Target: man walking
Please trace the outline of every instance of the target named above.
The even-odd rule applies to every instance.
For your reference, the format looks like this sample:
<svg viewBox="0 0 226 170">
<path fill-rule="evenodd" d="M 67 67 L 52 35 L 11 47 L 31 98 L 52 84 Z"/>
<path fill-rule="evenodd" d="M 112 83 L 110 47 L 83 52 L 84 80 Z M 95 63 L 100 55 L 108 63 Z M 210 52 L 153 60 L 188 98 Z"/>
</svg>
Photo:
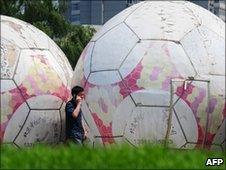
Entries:
<svg viewBox="0 0 226 170">
<path fill-rule="evenodd" d="M 88 132 L 84 125 L 84 121 L 83 123 L 82 118 L 81 104 L 85 97 L 84 90 L 83 88 L 79 86 L 76 86 L 72 88 L 71 92 L 72 96 L 72 98 L 71 100 L 67 102 L 65 109 L 66 113 L 66 139 L 68 139 L 72 141 L 77 144 L 82 145 L 84 140 L 86 139 L 87 132 Z"/>
</svg>

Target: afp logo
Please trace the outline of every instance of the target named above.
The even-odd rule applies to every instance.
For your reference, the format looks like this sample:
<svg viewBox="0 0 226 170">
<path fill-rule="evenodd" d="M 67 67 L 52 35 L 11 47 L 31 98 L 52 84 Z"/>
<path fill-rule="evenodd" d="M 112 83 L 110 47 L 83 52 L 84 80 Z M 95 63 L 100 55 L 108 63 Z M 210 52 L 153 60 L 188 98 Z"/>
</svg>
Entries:
<svg viewBox="0 0 226 170">
<path fill-rule="evenodd" d="M 208 158 L 206 162 L 206 166 L 221 166 L 219 165 L 223 164 L 224 160 L 221 158 Z"/>
</svg>

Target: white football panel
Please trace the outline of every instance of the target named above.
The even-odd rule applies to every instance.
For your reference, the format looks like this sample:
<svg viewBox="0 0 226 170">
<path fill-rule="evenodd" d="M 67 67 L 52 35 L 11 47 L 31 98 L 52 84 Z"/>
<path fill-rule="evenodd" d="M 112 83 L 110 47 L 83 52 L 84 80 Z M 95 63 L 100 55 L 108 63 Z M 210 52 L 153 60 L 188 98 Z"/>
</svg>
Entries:
<svg viewBox="0 0 226 170">
<path fill-rule="evenodd" d="M 118 69 L 120 65 L 126 56 L 127 56 L 134 46 L 137 43 L 138 39 L 134 33 L 123 23 L 122 23 L 110 31 L 98 40 L 95 44 L 94 50 L 93 50 L 91 66 L 91 71 L 105 70 L 114 69 Z"/>
<path fill-rule="evenodd" d="M 225 118 L 222 124 L 218 130 L 218 132 L 216 134 L 212 143 L 214 144 L 218 144 L 218 145 L 223 143 L 224 140 L 225 142 L 225 128 L 226 120 Z"/>
<path fill-rule="evenodd" d="M 132 144 L 137 145 L 143 144 L 143 142 L 150 143 L 162 143 L 162 142 L 165 138 L 166 133 L 167 125 L 168 112 L 166 108 L 152 107 L 136 107 L 133 111 L 131 116 L 128 119 L 127 125 L 125 129 L 125 138 L 129 140 Z"/>
<path fill-rule="evenodd" d="M 4 135 L 3 142 L 13 142 L 13 141 L 19 132 L 23 124 L 26 119 L 26 117 L 29 111 L 29 109 L 26 103 L 24 102 L 13 114 L 6 127 L 6 129 Z"/>
<path fill-rule="evenodd" d="M 94 72 L 90 74 L 88 81 L 93 84 L 98 85 L 106 85 L 116 83 L 120 81 L 121 81 L 121 79 L 117 71 L 102 71 L 98 72 Z"/>
<path fill-rule="evenodd" d="M 191 62 L 190 61 L 189 56 L 187 56 L 181 45 L 177 44 L 173 42 L 167 42 L 167 47 L 171 61 L 176 67 L 177 71 L 179 72 L 182 77 L 187 78 L 189 76 L 193 76 L 193 78 L 196 74 L 196 73 L 193 67 Z"/>
<path fill-rule="evenodd" d="M 28 99 L 27 102 L 31 109 L 60 109 L 61 103 L 62 105 L 62 101 L 59 97 L 52 95 L 38 95 L 40 96 L 35 96 Z"/>
<path fill-rule="evenodd" d="M 198 126 L 194 115 L 192 111 L 188 105 L 182 100 L 180 99 L 176 104 L 174 107 L 175 111 L 175 112 L 177 115 L 184 132 L 186 137 L 188 141 L 188 142 L 192 142 L 196 143 L 198 139 Z"/>
<path fill-rule="evenodd" d="M 105 23 L 101 28 L 93 37 L 91 40 L 91 41 L 95 41 L 105 34 L 109 31 L 114 27 L 121 23 L 132 13 L 138 8 L 144 4 L 144 2 L 141 2 L 133 5 L 129 8 L 127 8 L 116 15 Z"/>
<path fill-rule="evenodd" d="M 21 131 L 15 141 L 16 144 L 20 146 L 27 146 L 32 144 L 36 142 L 55 143 L 59 142 L 60 136 L 60 128 L 61 130 L 60 123 L 60 119 L 59 110 L 31 110 L 27 120 L 26 121 Z"/>
<path fill-rule="evenodd" d="M 124 133 L 125 128 L 127 123 L 127 121 L 131 115 L 133 110 L 135 107 L 135 105 L 130 96 L 127 96 L 119 105 L 113 114 L 112 128 L 113 136 L 123 135 Z"/>
<path fill-rule="evenodd" d="M 67 82 L 66 77 L 63 70 L 57 62 L 49 51 L 43 50 L 33 50 L 27 49 L 21 51 L 20 57 L 18 65 L 14 79 L 19 86 L 26 78 L 29 75 L 30 69 L 31 71 L 33 67 L 33 71 L 42 76 L 43 73 L 47 74 L 50 69 L 55 71 L 57 75 L 62 81 L 65 84 L 63 85 L 67 85 Z M 41 62 L 48 62 L 43 66 L 42 66 L 38 63 Z M 33 58 L 37 58 L 36 57 L 40 59 L 40 61 L 38 62 Z"/>
<path fill-rule="evenodd" d="M 204 43 L 200 34 L 198 31 L 198 29 L 194 29 L 189 33 L 180 41 L 185 52 L 190 59 L 198 73 L 199 74 L 208 74 L 210 69 L 210 67 L 208 63 L 210 63 L 209 58 L 208 56 L 205 48 Z"/>
<path fill-rule="evenodd" d="M 225 23 L 217 16 L 206 9 L 203 8 L 198 5 L 195 4 L 190 2 L 188 2 L 184 5 L 187 6 L 193 13 L 193 14 L 202 26 L 205 26 L 210 29 L 214 31 L 220 35 L 220 36 L 225 37 Z"/>
<path fill-rule="evenodd" d="M 18 19 L 1 15 L 1 30 L 5 30 L 1 32 L 1 37 L 3 37 L 16 44 L 18 47 L 23 48 L 31 48 L 48 49 L 48 44 L 47 35 L 42 32 L 30 24 L 22 21 Z"/>
<path fill-rule="evenodd" d="M 11 42 L 10 42 L 6 39 L 2 37 L 1 38 L 1 80 L 3 78 L 9 79 L 13 78 L 13 75 L 15 71 L 17 63 L 19 58 L 20 50 L 16 45 Z"/>
<path fill-rule="evenodd" d="M 177 3 L 173 3 L 166 1 L 150 1 L 147 3 L 143 4 L 142 8 L 140 8 L 130 15 L 126 21 L 126 22 L 134 31 L 141 39 L 165 39 L 169 40 L 178 41 L 187 33 L 194 28 L 199 24 L 195 17 L 193 15 L 191 11 L 186 8 L 183 4 Z"/>
<path fill-rule="evenodd" d="M 91 70 L 91 62 L 92 54 L 95 42 L 94 44 L 94 42 L 90 42 L 87 46 L 86 48 L 88 49 L 85 49 L 86 51 L 84 55 L 84 74 L 86 78 L 87 80 L 88 78 L 88 77 L 91 71 L 90 68 Z M 74 68 L 77 69 L 77 68 L 78 67 Z"/>
<path fill-rule="evenodd" d="M 16 86 L 12 80 L 6 80 L 2 79 L 0 80 L 1 82 L 1 93 L 6 92 L 12 89 L 16 88 Z"/>
<path fill-rule="evenodd" d="M 86 119 L 87 124 L 89 127 L 89 138 L 90 136 L 92 140 L 94 140 L 93 137 L 96 136 L 100 136 L 99 129 L 98 131 L 97 126 L 93 119 L 93 116 L 91 114 L 86 102 L 84 100 L 82 103 L 82 107 L 81 107 L 83 114 L 85 121 Z"/>
<path fill-rule="evenodd" d="M 141 105 L 158 106 L 169 106 L 170 98 L 170 94 L 168 92 L 161 90 L 155 90 L 151 89 L 149 90 L 140 90 L 133 93 L 131 95 L 137 105 Z"/>
<path fill-rule="evenodd" d="M 65 54 L 64 53 L 52 39 L 48 38 L 49 44 L 49 49 L 53 56 L 57 62 L 61 67 L 64 72 L 65 76 L 67 77 L 67 82 L 68 80 L 67 85 L 70 86 L 71 84 L 71 80 L 73 76 L 73 70 Z"/>
<path fill-rule="evenodd" d="M 136 45 L 125 59 L 121 65 L 119 71 L 123 78 L 124 78 L 132 72 L 133 70 L 141 60 L 145 54 L 146 53 L 146 49 L 150 46 L 150 42 L 148 41 L 142 41 L 136 44 Z"/>
<path fill-rule="evenodd" d="M 209 60 L 209 63 L 204 63 L 207 64 L 211 67 L 210 68 L 209 73 L 212 74 L 221 75 L 225 75 L 225 38 L 221 37 L 214 32 L 210 30 L 205 27 L 202 26 L 197 28 L 202 38 L 202 40 L 204 44 L 205 49 L 206 49 Z"/>
</svg>

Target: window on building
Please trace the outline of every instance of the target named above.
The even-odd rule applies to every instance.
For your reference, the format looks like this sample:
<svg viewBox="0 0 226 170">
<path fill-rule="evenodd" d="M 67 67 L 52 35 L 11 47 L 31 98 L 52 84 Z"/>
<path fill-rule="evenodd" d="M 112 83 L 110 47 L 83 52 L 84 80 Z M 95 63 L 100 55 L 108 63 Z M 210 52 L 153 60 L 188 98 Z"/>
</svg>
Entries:
<svg viewBox="0 0 226 170">
<path fill-rule="evenodd" d="M 72 4 L 72 10 L 79 10 L 79 3 L 75 3 L 77 4 Z"/>
<path fill-rule="evenodd" d="M 130 6 L 138 2 L 140 0 L 127 0 L 127 6 Z"/>
<path fill-rule="evenodd" d="M 77 15 L 72 15 L 71 18 L 72 23 L 74 21 L 80 21 L 80 14 L 75 14 Z"/>
</svg>

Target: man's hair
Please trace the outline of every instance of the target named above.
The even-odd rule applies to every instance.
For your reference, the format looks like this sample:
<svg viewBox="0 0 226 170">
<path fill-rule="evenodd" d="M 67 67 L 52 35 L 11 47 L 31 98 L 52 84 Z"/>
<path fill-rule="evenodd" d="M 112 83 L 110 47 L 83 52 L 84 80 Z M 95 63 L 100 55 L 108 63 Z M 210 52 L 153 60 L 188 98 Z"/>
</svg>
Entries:
<svg viewBox="0 0 226 170">
<path fill-rule="evenodd" d="M 76 86 L 72 88 L 71 93 L 71 94 L 73 97 L 79 95 L 77 94 L 84 91 L 84 89 L 83 88 L 79 86 Z"/>
</svg>

